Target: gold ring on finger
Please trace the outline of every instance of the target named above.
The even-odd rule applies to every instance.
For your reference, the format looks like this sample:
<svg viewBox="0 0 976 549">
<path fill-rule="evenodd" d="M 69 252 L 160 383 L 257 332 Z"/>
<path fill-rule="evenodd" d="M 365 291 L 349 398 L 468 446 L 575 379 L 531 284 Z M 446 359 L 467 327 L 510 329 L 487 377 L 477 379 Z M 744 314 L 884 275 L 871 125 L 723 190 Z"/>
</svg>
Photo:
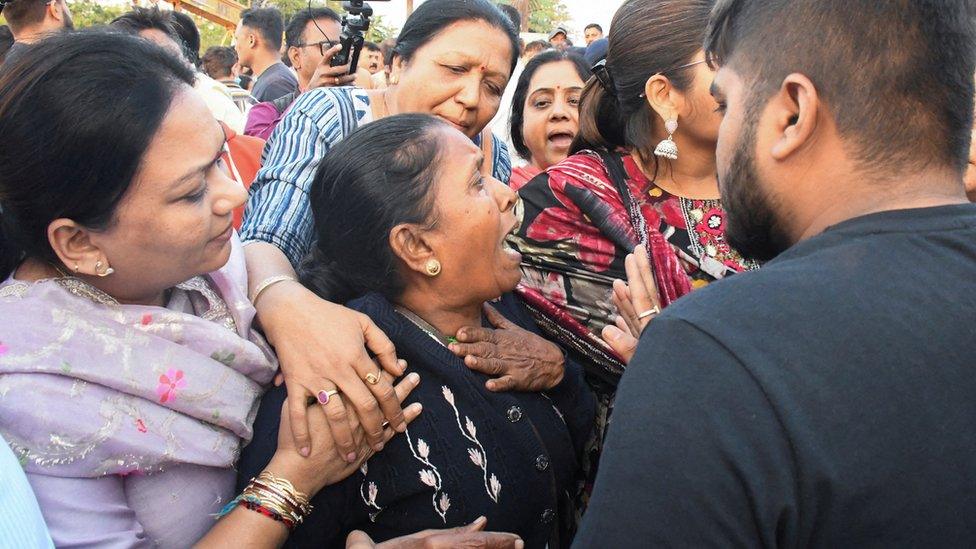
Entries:
<svg viewBox="0 0 976 549">
<path fill-rule="evenodd" d="M 367 383 L 371 385 L 376 385 L 379 383 L 380 379 L 379 373 L 369 373 L 364 378 Z"/>
<path fill-rule="evenodd" d="M 650 309 L 639 314 L 637 317 L 638 320 L 642 320 L 645 318 L 653 316 L 660 314 L 661 310 L 658 306 L 654 306 L 654 307 Z"/>
</svg>

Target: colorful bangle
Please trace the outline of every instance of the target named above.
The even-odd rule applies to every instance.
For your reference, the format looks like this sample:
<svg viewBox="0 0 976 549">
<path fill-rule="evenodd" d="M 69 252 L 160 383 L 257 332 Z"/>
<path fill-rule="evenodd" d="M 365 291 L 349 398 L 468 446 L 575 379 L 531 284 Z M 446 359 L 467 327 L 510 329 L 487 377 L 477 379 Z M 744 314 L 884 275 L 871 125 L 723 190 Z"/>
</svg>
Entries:
<svg viewBox="0 0 976 549">
<path fill-rule="evenodd" d="M 249 484 L 239 496 L 226 505 L 218 516 L 220 518 L 230 513 L 238 506 L 242 506 L 252 511 L 258 512 L 276 521 L 283 523 L 290 529 L 302 523 L 305 517 L 311 513 L 313 508 L 309 501 L 308 496 L 296 490 L 290 482 L 285 479 L 276 477 L 268 471 L 264 471 L 257 478 L 252 478 Z"/>
</svg>

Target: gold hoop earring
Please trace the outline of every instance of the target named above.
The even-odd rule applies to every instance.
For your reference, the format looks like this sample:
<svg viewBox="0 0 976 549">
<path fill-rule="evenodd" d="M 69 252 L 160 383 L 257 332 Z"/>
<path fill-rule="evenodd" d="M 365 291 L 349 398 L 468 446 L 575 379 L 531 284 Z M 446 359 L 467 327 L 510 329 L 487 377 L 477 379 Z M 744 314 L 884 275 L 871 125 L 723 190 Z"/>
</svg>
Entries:
<svg viewBox="0 0 976 549">
<path fill-rule="evenodd" d="M 431 277 L 436 277 L 441 273 L 442 267 L 440 262 L 436 259 L 430 259 L 426 264 L 426 270 L 427 274 Z"/>
</svg>

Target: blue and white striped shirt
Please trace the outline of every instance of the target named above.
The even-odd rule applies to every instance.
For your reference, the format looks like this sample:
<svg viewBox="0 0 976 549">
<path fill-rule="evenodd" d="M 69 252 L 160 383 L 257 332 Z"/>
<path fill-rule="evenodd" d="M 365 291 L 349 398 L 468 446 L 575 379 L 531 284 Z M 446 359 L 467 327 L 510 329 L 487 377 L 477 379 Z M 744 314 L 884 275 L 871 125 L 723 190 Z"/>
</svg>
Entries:
<svg viewBox="0 0 976 549">
<path fill-rule="evenodd" d="M 361 125 L 373 121 L 369 97 L 365 91 L 357 88 L 318 88 L 300 95 L 271 135 L 263 153 L 262 166 L 252 184 L 240 236 L 245 241 L 261 241 L 270 243 L 279 248 L 295 268 L 311 249 L 314 237 L 314 223 L 308 194 L 319 162 L 332 147 Z M 511 164 L 508 149 L 504 142 L 493 135 L 493 174 L 496 179 L 506 183 L 511 175 Z"/>
<path fill-rule="evenodd" d="M 20 464 L 1 436 L 0 438 L 0 549 L 16 549 L 53 548 L 54 546 L 32 490 Z"/>
</svg>

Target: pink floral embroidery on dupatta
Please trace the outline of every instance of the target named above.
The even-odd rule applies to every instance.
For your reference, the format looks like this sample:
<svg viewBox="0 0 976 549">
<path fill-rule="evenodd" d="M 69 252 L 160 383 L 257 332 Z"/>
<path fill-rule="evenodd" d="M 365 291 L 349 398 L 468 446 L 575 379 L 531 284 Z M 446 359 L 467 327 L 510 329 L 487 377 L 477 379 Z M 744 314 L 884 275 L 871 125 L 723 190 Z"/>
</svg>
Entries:
<svg viewBox="0 0 976 549">
<path fill-rule="evenodd" d="M 175 400 L 178 390 L 185 388 L 186 384 L 183 371 L 170 368 L 166 373 L 160 376 L 159 380 L 159 384 L 156 389 L 157 394 L 161 403 L 166 403 Z"/>
</svg>

